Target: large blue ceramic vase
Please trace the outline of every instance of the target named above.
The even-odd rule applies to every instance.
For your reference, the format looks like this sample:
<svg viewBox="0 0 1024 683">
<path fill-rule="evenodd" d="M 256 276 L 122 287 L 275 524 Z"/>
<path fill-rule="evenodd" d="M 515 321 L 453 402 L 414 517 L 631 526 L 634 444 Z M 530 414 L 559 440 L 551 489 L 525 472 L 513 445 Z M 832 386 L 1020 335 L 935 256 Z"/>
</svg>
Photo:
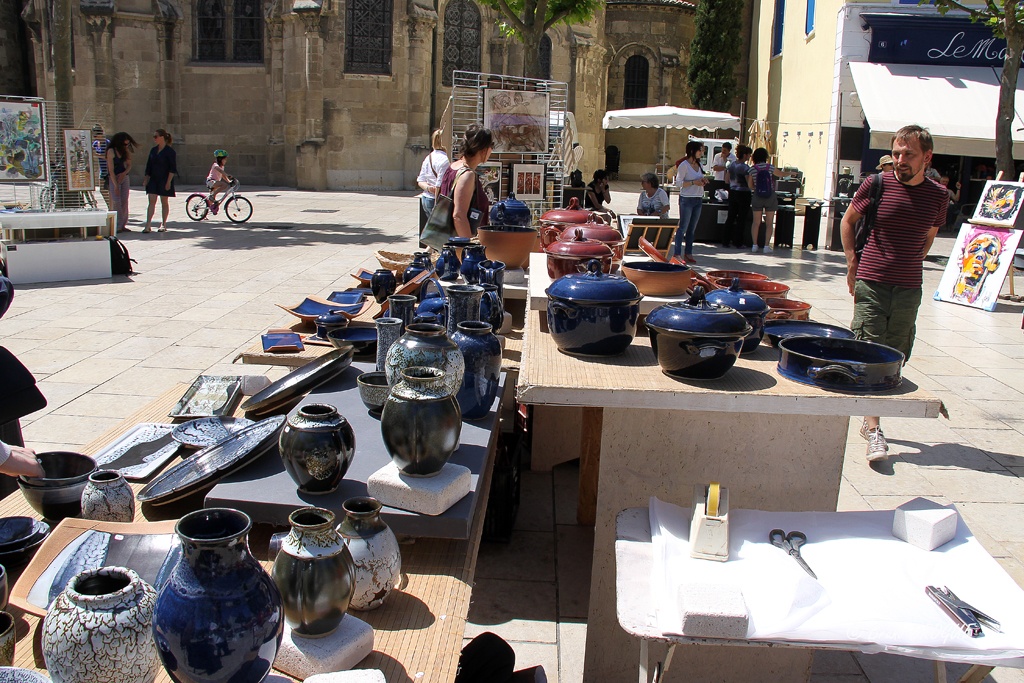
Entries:
<svg viewBox="0 0 1024 683">
<path fill-rule="evenodd" d="M 189 513 L 179 520 L 175 530 L 181 541 L 182 554 L 159 593 L 153 617 L 153 631 L 159 656 L 171 679 L 177 683 L 259 683 L 269 674 L 282 640 L 284 623 L 281 596 L 272 579 L 249 552 L 247 538 L 252 523 L 247 515 L 235 509 L 211 508 Z"/>
<path fill-rule="evenodd" d="M 462 353 L 465 363 L 463 381 L 456 395 L 464 419 L 479 419 L 488 415 L 498 391 L 501 365 L 501 346 L 489 323 L 467 321 L 459 324 L 458 329 L 452 338 Z"/>
</svg>

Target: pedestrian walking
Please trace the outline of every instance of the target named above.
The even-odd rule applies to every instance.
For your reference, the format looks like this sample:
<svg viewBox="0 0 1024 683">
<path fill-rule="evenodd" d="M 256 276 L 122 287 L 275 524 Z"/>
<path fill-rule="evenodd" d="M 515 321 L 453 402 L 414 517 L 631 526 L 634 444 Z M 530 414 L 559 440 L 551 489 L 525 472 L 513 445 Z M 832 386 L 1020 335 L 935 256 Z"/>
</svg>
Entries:
<svg viewBox="0 0 1024 683">
<path fill-rule="evenodd" d="M 766 228 L 764 253 L 769 254 L 774 251 L 771 245 L 774 228 L 774 219 L 778 206 L 775 178 L 789 177 L 793 173 L 780 171 L 768 162 L 769 156 L 766 148 L 760 147 L 753 151 L 752 157 L 753 165 L 747 179 L 749 188 L 752 192 L 751 199 L 751 207 L 753 212 L 751 253 L 759 252 L 758 235 L 761 221 L 763 216 Z"/>
<path fill-rule="evenodd" d="M 433 210 L 437 194 L 443 177 L 450 164 L 450 160 L 444 147 L 442 130 L 436 129 L 431 136 L 432 150 L 423 160 L 417 180 L 417 184 L 422 191 L 420 195 L 419 232 L 422 233 L 427 220 Z"/>
</svg>

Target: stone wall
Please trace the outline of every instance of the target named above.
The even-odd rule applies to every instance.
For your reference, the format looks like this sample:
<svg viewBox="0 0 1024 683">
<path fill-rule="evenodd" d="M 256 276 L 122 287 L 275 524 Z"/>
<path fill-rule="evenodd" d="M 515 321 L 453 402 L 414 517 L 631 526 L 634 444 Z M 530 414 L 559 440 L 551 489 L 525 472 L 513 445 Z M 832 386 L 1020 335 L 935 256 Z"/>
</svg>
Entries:
<svg viewBox="0 0 1024 683">
<path fill-rule="evenodd" d="M 0 0 L 0 94 L 26 96 L 31 94 L 28 81 L 24 53 L 26 45 L 23 26 L 19 16 L 20 10 L 20 0 Z"/>
</svg>

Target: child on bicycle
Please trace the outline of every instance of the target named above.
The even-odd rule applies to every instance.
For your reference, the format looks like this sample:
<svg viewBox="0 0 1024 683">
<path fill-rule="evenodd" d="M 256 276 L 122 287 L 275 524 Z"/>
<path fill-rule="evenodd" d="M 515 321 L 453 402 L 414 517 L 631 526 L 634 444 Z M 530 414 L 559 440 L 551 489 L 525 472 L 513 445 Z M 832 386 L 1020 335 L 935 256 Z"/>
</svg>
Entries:
<svg viewBox="0 0 1024 683">
<path fill-rule="evenodd" d="M 206 201 L 212 212 L 216 215 L 218 211 L 219 207 L 216 200 L 216 195 L 228 189 L 233 178 L 226 173 L 224 166 L 228 154 L 224 149 L 219 149 L 214 152 L 215 160 L 209 172 L 206 182 L 210 194 Z"/>
</svg>

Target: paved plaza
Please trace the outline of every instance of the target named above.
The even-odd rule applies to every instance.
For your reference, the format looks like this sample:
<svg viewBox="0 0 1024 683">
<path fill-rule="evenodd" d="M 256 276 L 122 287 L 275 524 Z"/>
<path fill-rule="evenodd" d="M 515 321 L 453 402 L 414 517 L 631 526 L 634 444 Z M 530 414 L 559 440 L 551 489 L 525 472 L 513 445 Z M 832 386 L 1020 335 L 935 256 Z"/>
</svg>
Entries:
<svg viewBox="0 0 1024 683">
<path fill-rule="evenodd" d="M 135 275 L 108 280 L 21 286 L 7 315 L 0 322 L 0 341 L 33 372 L 50 404 L 22 421 L 26 443 L 37 450 L 68 449 L 86 444 L 155 397 L 201 373 L 284 375 L 286 369 L 232 362 L 268 328 L 290 324 L 295 320 L 274 304 L 289 305 L 354 284 L 348 274 L 360 267 L 376 268 L 375 249 L 414 250 L 418 201 L 410 193 L 303 192 L 281 188 L 245 188 L 256 210 L 249 224 L 235 225 L 218 216 L 196 224 L 184 215 L 185 189 L 173 201 L 168 233 L 141 234 L 146 196 L 132 191 L 130 233 L 122 237 L 137 263 Z M 841 510 L 890 509 L 917 495 L 955 504 L 977 538 L 1019 584 L 1024 586 L 1024 401 L 1024 333 L 1021 329 L 1022 304 L 1002 301 L 993 313 L 930 300 L 954 238 L 940 234 L 925 265 L 925 298 L 918 321 L 918 339 L 906 375 L 943 400 L 950 418 L 882 420 L 894 456 L 870 468 L 864 457 L 865 442 L 858 436 L 859 419 L 852 421 L 839 501 Z M 514 643 L 520 667 L 543 664 L 551 681 L 581 682 L 593 531 L 575 525 L 577 465 L 567 464 L 550 473 L 525 473 L 517 530 L 509 544 L 484 544 L 479 559 L 467 637 L 490 629 Z M 816 320 L 848 326 L 852 311 L 841 252 L 782 250 L 766 255 L 697 244 L 698 267 L 758 270 L 792 286 L 792 297 L 811 303 Z M 831 653 L 815 656 L 813 680 L 819 683 L 935 680 L 931 662 L 895 656 Z M 613 208 L 631 212 L 640 188 L 632 183 L 613 184 Z M 987 681 L 1024 681 L 1019 670 L 996 669 Z M 949 665 L 950 676 L 963 674 L 967 666 Z M 998 605 L 986 610 L 999 619 Z M 751 434 L 751 444 L 767 435 Z"/>
</svg>

